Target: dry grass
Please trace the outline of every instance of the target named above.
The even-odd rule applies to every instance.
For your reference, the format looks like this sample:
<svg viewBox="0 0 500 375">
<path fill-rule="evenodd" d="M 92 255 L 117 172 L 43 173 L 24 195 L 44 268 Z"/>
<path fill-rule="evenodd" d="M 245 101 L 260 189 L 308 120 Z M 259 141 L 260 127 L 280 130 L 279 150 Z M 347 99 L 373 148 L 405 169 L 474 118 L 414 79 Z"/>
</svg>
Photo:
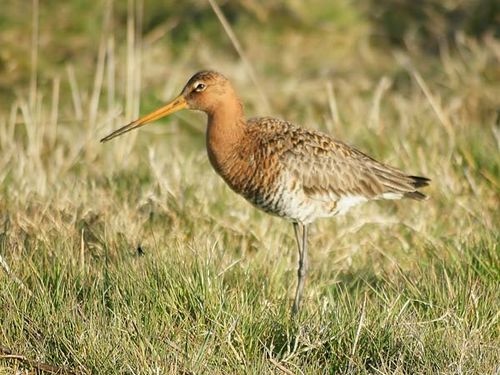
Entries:
<svg viewBox="0 0 500 375">
<path fill-rule="evenodd" d="M 13 88 L 18 98 L 0 109 L 0 256 L 9 271 L 0 273 L 0 344 L 12 352 L 0 354 L 0 372 L 8 373 L 41 363 L 81 373 L 447 373 L 494 374 L 500 364 L 498 311 L 499 249 L 500 131 L 498 126 L 500 43 L 489 36 L 479 41 L 457 34 L 455 47 L 442 46 L 439 56 L 423 55 L 420 51 L 373 47 L 369 42 L 370 26 L 360 21 L 338 28 L 331 24 L 306 32 L 289 28 L 266 39 L 265 32 L 234 30 L 257 79 L 253 79 L 230 45 L 220 51 L 200 32 L 190 34 L 190 43 L 173 54 L 167 43 L 173 17 L 143 36 L 140 32 L 143 11 L 141 3 L 130 1 L 126 30 L 114 27 L 112 1 L 100 9 L 102 23 L 97 45 L 62 64 L 49 77 L 39 64 L 46 59 L 43 48 L 25 48 L 31 59 L 30 84 Z M 301 316 L 296 322 L 289 317 L 290 299 L 294 291 L 296 256 L 291 225 L 256 211 L 229 190 L 210 168 L 204 149 L 204 120 L 201 114 L 184 113 L 105 145 L 97 143 L 104 134 L 176 94 L 193 71 L 208 67 L 224 72 L 239 89 L 250 114 L 272 114 L 325 131 L 403 169 L 432 178 L 429 202 L 370 203 L 341 218 L 316 223 L 311 234 L 311 273 Z M 33 46 L 42 45 L 52 26 L 34 11 Z M 271 113 L 263 113 L 261 91 L 267 94 Z M 265 10 L 256 7 L 256 14 L 266 18 Z M 30 359 L 20 363 L 13 355 Z"/>
</svg>

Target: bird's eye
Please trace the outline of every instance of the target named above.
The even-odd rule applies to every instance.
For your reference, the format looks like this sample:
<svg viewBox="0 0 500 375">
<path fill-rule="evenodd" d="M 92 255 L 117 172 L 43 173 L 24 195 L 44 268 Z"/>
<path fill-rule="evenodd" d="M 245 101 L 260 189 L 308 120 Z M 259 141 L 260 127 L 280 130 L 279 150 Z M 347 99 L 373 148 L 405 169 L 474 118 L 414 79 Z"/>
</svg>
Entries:
<svg viewBox="0 0 500 375">
<path fill-rule="evenodd" d="M 195 85 L 195 91 L 200 92 L 204 90 L 205 90 L 206 86 L 205 84 L 200 82 Z"/>
</svg>

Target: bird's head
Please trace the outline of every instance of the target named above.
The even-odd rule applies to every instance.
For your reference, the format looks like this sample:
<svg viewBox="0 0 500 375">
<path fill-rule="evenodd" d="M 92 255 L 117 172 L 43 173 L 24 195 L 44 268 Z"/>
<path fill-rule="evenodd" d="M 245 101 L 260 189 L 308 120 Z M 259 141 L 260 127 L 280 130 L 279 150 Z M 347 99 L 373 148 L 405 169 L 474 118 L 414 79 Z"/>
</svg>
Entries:
<svg viewBox="0 0 500 375">
<path fill-rule="evenodd" d="M 228 101 L 228 96 L 236 95 L 228 79 L 225 78 L 222 74 L 212 71 L 203 71 L 197 73 L 192 77 L 189 80 L 182 91 L 181 95 L 185 100 L 187 104 L 187 108 L 203 111 L 209 113 L 215 109 L 218 106 Z"/>
<path fill-rule="evenodd" d="M 152 112 L 118 129 L 102 139 L 101 142 L 105 142 L 146 124 L 176 112 L 182 109 L 188 109 L 199 110 L 210 114 L 219 106 L 228 103 L 228 99 L 236 96 L 230 82 L 222 74 L 212 71 L 201 71 L 192 76 L 184 87 L 180 95 L 167 104 Z"/>
</svg>

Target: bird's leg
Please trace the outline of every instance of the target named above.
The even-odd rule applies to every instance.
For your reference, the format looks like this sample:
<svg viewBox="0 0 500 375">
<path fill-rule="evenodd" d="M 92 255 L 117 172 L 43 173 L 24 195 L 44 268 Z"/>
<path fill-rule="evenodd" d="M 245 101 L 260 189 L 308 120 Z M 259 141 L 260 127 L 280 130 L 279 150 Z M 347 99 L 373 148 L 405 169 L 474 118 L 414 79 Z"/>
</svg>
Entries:
<svg viewBox="0 0 500 375">
<path fill-rule="evenodd" d="M 307 254 L 307 226 L 302 224 L 302 239 L 301 239 L 299 227 L 300 224 L 294 222 L 294 231 L 296 239 L 298 249 L 299 253 L 299 257 L 298 278 L 296 292 L 294 302 L 292 309 L 292 315 L 296 315 L 298 312 L 303 289 L 308 267 Z"/>
</svg>

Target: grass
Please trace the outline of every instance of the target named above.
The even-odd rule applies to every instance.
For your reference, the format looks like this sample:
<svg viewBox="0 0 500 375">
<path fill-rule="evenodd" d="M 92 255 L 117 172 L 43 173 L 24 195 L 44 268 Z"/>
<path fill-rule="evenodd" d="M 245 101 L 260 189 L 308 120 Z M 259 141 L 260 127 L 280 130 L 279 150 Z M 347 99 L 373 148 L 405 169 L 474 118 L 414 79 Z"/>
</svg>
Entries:
<svg viewBox="0 0 500 375">
<path fill-rule="evenodd" d="M 11 20 L 0 24 L 10 42 L 3 52 L 4 66 L 13 70 L 0 81 L 3 105 L 0 109 L 0 252 L 3 270 L 0 275 L 0 373 L 30 370 L 84 373 L 156 373 L 213 374 L 242 373 L 497 374 L 500 361 L 499 318 L 499 158 L 500 132 L 498 127 L 500 42 L 489 35 L 475 40 L 456 30 L 453 44 L 443 43 L 436 55 L 415 47 L 372 44 L 370 23 L 352 2 L 341 2 L 332 23 L 327 13 L 291 5 L 276 9 L 250 1 L 244 9 L 222 7 L 257 79 L 251 77 L 208 5 L 193 10 L 203 26 L 185 26 L 178 41 L 171 32 L 189 13 L 167 13 L 163 22 L 151 16 L 148 3 L 130 1 L 126 10 L 121 3 L 107 2 L 90 9 L 74 1 L 62 8 L 76 19 L 68 30 L 45 15 L 59 15 L 50 3 L 40 5 L 31 22 L 23 21 L 13 1 L 9 8 Z M 329 133 L 403 169 L 432 178 L 429 201 L 369 203 L 343 217 L 317 222 L 311 230 L 311 269 L 301 315 L 294 321 L 289 312 L 295 285 L 297 256 L 291 225 L 259 212 L 229 190 L 210 168 L 204 149 L 204 117 L 195 113 L 184 113 L 102 146 L 97 141 L 109 131 L 177 94 L 190 73 L 213 66 L 230 77 L 241 93 L 249 115 L 273 114 Z M 19 27 L 35 30 L 34 34 L 35 54 L 26 34 L 26 43 L 16 44 Z M 277 28 L 262 28 L 275 16 Z M 271 113 L 262 113 L 266 101 Z"/>
</svg>

